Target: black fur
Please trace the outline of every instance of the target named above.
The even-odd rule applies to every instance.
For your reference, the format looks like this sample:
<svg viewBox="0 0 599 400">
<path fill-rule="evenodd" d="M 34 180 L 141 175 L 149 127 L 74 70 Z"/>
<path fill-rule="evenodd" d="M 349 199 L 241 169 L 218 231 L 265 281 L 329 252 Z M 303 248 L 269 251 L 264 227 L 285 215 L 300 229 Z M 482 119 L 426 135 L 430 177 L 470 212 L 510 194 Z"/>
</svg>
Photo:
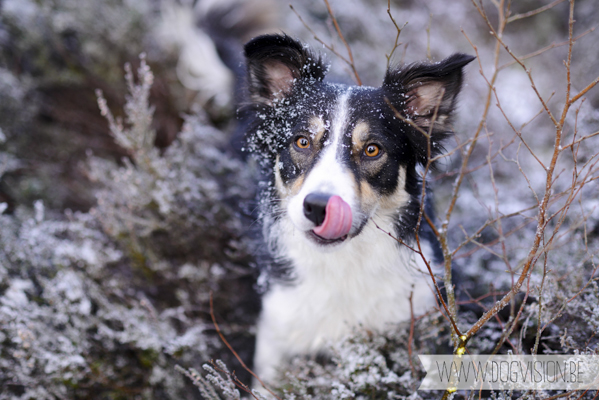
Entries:
<svg viewBox="0 0 599 400">
<path fill-rule="evenodd" d="M 475 59 L 475 57 L 457 53 L 438 63 L 432 64 L 420 63 L 401 68 L 387 70 L 382 87 L 384 95 L 395 108 L 404 117 L 411 120 L 422 128 L 425 132 L 429 133 L 428 121 L 443 116 L 448 117 L 441 126 L 434 126 L 431 135 L 431 151 L 430 158 L 433 158 L 443 151 L 442 142 L 451 132 L 452 115 L 455 108 L 457 96 L 460 92 L 463 80 L 463 67 Z M 414 95 L 414 90 L 430 84 L 441 84 L 443 89 L 442 99 L 424 114 L 415 115 L 405 108 Z M 416 129 L 406 129 L 408 139 L 416 151 L 417 161 L 424 166 L 429 159 L 427 137 L 420 131 Z"/>
<path fill-rule="evenodd" d="M 246 44 L 244 48 L 247 62 L 249 89 L 250 94 L 272 99 L 273 94 L 269 89 L 273 79 L 268 70 L 269 65 L 279 65 L 288 70 L 292 77 L 302 84 L 311 84 L 322 81 L 326 73 L 326 69 L 320 57 L 315 55 L 310 51 L 306 49 L 298 42 L 286 35 L 264 35 L 256 38 Z"/>
</svg>

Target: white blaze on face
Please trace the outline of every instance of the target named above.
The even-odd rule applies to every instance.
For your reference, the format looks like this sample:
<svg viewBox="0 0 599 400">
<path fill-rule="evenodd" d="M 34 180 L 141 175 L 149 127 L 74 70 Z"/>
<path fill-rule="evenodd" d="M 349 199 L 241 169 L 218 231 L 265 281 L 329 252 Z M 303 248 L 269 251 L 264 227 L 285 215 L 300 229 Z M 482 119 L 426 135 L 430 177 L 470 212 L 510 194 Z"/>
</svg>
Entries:
<svg viewBox="0 0 599 400">
<path fill-rule="evenodd" d="M 301 231 L 305 232 L 315 228 L 314 223 L 304 216 L 303 205 L 305 198 L 308 194 L 318 192 L 338 196 L 350 206 L 355 229 L 356 214 L 359 204 L 355 179 L 353 174 L 349 168 L 341 162 L 339 156 L 343 151 L 348 149 L 343 149 L 343 138 L 348 126 L 349 115 L 348 102 L 350 90 L 340 95 L 333 115 L 333 119 L 330 125 L 330 133 L 321 150 L 317 163 L 308 173 L 304 180 L 300 191 L 289 199 L 287 206 L 288 215 L 296 228 Z"/>
</svg>

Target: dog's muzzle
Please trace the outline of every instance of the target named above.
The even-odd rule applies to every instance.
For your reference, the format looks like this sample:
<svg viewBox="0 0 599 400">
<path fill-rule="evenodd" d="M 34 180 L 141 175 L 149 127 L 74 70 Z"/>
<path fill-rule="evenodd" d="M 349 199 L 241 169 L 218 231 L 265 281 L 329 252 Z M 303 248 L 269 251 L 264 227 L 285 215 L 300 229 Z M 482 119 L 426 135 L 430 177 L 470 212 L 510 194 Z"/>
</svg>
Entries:
<svg viewBox="0 0 599 400">
<path fill-rule="evenodd" d="M 319 237 L 329 240 L 334 240 L 344 238 L 350 231 L 352 224 L 352 216 L 351 207 L 339 196 L 334 196 L 324 193 L 310 193 L 304 200 L 304 215 L 317 226 L 312 231 Z"/>
</svg>

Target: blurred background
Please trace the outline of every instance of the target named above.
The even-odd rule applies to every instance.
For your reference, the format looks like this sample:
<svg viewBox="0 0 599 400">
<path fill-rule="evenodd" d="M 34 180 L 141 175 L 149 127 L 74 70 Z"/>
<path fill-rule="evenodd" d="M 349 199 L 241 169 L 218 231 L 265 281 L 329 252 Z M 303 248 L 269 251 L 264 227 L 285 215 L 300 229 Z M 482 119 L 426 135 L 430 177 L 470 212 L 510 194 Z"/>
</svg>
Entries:
<svg viewBox="0 0 599 400">
<path fill-rule="evenodd" d="M 212 359 L 221 359 L 247 384 L 250 379 L 218 337 L 211 320 L 209 298 L 214 295 L 214 313 L 226 337 L 246 362 L 252 362 L 254 325 L 259 309 L 255 208 L 256 172 L 231 143 L 238 133 L 235 109 L 241 96 L 242 43 L 265 32 L 284 32 L 321 51 L 331 66 L 329 79 L 353 84 L 354 78 L 347 64 L 322 44 L 348 56 L 322 0 L 282 2 L 273 0 L 104 0 L 0 0 L 0 399 L 165 399 L 202 398 L 193 381 L 174 368 L 199 368 Z M 515 214 L 500 226 L 492 224 L 455 254 L 456 288 L 463 300 L 461 322 L 468 327 L 495 297 L 476 302 L 471 300 L 509 289 L 535 232 L 535 197 L 544 195 L 545 171 L 536 160 L 550 160 L 556 132 L 525 72 L 503 48 L 499 52 L 497 76 L 489 110 L 485 115 L 490 76 L 494 73 L 496 41 L 471 0 L 390 1 L 356 0 L 329 1 L 351 50 L 364 85 L 379 86 L 387 66 L 426 60 L 438 61 L 457 51 L 479 56 L 469 67 L 454 123 L 456 136 L 445 144 L 449 152 L 470 139 L 482 121 L 483 129 L 449 223 L 453 248 L 495 216 Z M 599 219 L 596 159 L 599 144 L 594 137 L 581 143 L 575 155 L 561 158 L 553 190 L 564 194 L 571 185 L 574 166 L 589 175 L 572 206 L 557 244 L 528 285 L 527 322 L 513 332 L 523 332 L 543 326 L 544 347 L 552 351 L 597 350 L 599 323 L 599 293 L 595 282 L 581 295 L 563 305 L 594 276 Z M 548 6 L 546 11 L 509 21 L 502 38 L 532 73 L 536 88 L 554 114 L 561 115 L 566 84 L 569 1 L 523 0 L 511 3 L 511 16 Z M 379 366 L 366 372 L 374 381 L 357 379 L 359 368 L 340 370 L 299 361 L 285 389 L 308 396 L 342 398 L 342 394 L 394 393 L 398 398 L 413 393 L 414 378 L 398 379 L 409 367 L 401 358 L 405 327 L 399 327 L 382 342 L 364 337 L 339 349 L 337 365 L 343 365 L 361 342 L 365 363 Z M 574 10 L 574 44 L 570 80 L 574 95 L 599 77 L 599 4 L 594 0 L 577 0 Z M 594 87 L 567 114 L 564 144 L 599 130 L 599 88 Z M 444 218 L 461 158 L 458 150 L 445 159 L 431 178 L 440 218 Z M 480 352 L 492 350 L 510 314 L 490 324 L 473 345 Z M 436 322 L 435 338 L 422 338 L 419 349 L 432 354 L 449 336 L 443 320 Z M 494 1 L 482 1 L 492 26 L 501 20 Z M 108 125 L 107 114 L 122 118 L 123 127 Z M 524 148 L 511 126 L 522 133 L 534 156 Z M 97 101 L 99 92 L 107 105 L 102 115 Z M 380 367 L 375 355 L 384 353 L 388 363 Z M 131 71 L 129 88 L 123 66 L 129 62 Z M 558 211 L 565 203 L 558 196 L 552 204 Z M 396 43 L 397 30 L 388 11 L 402 29 Z M 534 344 L 534 334 L 519 345 Z M 382 384 L 380 376 L 396 376 Z M 314 382 L 317 372 L 327 379 Z"/>
</svg>

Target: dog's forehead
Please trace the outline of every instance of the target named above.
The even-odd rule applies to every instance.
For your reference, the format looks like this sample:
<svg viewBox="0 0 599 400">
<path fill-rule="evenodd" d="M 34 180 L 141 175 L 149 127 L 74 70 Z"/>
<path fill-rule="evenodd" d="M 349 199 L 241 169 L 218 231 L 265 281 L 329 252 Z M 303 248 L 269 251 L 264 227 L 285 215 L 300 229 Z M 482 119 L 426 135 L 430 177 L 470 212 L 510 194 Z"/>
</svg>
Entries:
<svg viewBox="0 0 599 400">
<path fill-rule="evenodd" d="M 325 139 L 325 146 L 334 142 L 345 142 L 344 137 L 354 143 L 364 141 L 370 132 L 371 122 L 378 107 L 380 114 L 380 106 L 378 106 L 377 89 L 369 87 L 364 87 L 333 85 L 328 85 L 326 100 L 321 102 L 308 103 L 305 127 L 312 139 L 318 141 Z"/>
</svg>

